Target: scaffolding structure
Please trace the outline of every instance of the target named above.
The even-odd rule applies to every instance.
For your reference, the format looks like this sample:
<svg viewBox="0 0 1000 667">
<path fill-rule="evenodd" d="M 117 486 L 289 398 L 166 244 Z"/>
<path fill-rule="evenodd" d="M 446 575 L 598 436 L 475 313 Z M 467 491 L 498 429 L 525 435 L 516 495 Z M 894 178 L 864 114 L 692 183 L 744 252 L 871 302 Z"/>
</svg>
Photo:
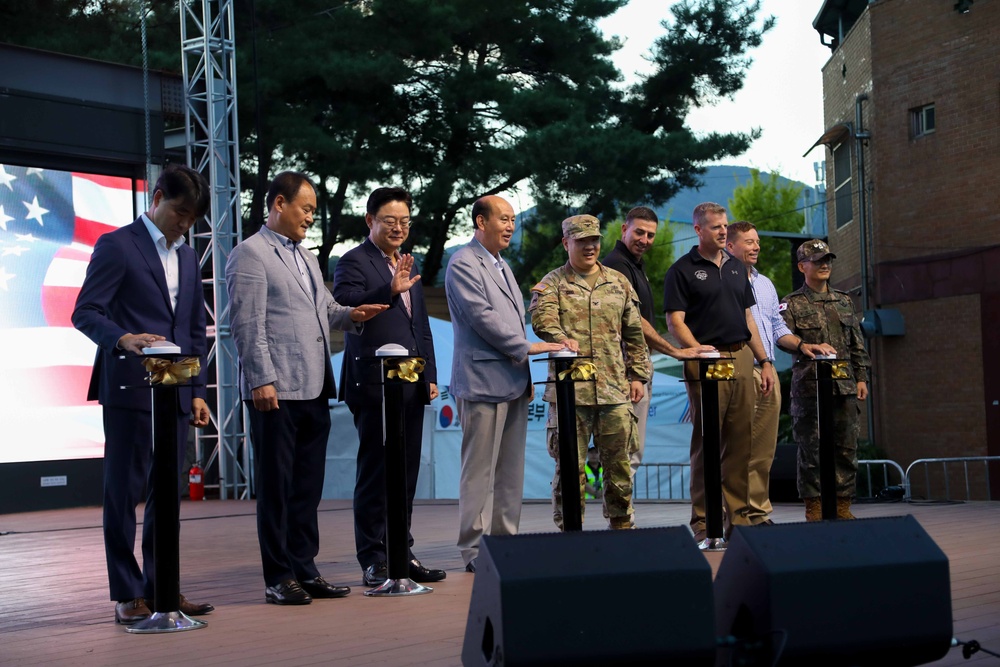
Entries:
<svg viewBox="0 0 1000 667">
<path fill-rule="evenodd" d="M 183 77 L 185 89 L 186 148 L 188 165 L 204 174 L 210 185 L 212 196 L 207 231 L 190 231 L 190 242 L 199 255 L 207 312 L 209 350 L 206 360 L 211 418 L 209 426 L 197 432 L 195 446 L 196 458 L 202 462 L 208 480 L 216 479 L 220 499 L 245 499 L 252 495 L 252 459 L 246 410 L 240 400 L 236 349 L 228 321 L 229 302 L 224 271 L 230 252 L 241 239 L 240 191 L 236 80 L 234 0 L 183 0 L 179 4 Z"/>
</svg>

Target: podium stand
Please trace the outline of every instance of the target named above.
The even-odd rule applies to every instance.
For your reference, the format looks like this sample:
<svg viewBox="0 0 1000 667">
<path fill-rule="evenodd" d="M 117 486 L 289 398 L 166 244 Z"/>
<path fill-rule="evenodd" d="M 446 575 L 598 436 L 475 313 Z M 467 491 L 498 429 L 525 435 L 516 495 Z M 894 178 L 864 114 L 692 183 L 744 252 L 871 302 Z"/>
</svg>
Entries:
<svg viewBox="0 0 1000 667">
<path fill-rule="evenodd" d="M 177 452 L 178 391 L 180 384 L 154 383 L 151 375 L 153 450 L 153 491 L 155 503 L 154 559 L 155 563 L 154 596 L 151 616 L 127 627 L 125 632 L 139 634 L 165 633 L 199 629 L 207 626 L 207 622 L 193 619 L 179 610 L 179 512 Z M 146 355 L 145 359 L 158 359 L 175 363 L 191 355 L 171 354 Z"/>
<path fill-rule="evenodd" d="M 592 358 L 579 356 L 575 353 L 562 351 L 550 354 L 548 358 L 535 360 L 541 362 L 553 362 L 555 372 L 555 385 L 559 450 L 560 482 L 561 490 L 563 525 L 563 532 L 582 531 L 581 497 L 579 472 L 580 464 L 577 446 L 575 382 L 579 381 L 572 377 L 573 365 L 578 361 Z"/>
<path fill-rule="evenodd" d="M 733 381 L 734 363 L 731 358 L 699 358 L 699 375 L 696 381 L 700 383 L 703 469 L 705 500 L 706 538 L 697 544 L 699 549 L 712 552 L 723 551 L 728 547 L 724 534 L 721 479 L 721 425 L 719 417 L 719 399 L 718 382 L 723 381 Z"/>
<path fill-rule="evenodd" d="M 837 520 L 836 495 L 835 444 L 833 438 L 834 429 L 833 422 L 833 396 L 834 380 L 848 377 L 844 366 L 850 361 L 833 358 L 822 358 L 815 358 L 817 389 L 816 393 L 819 439 L 820 492 L 822 515 L 823 520 Z"/>
<path fill-rule="evenodd" d="M 374 358 L 361 359 L 381 364 L 383 395 L 383 438 L 385 453 L 386 534 L 387 578 L 381 585 L 363 592 L 366 597 L 391 597 L 431 593 L 434 589 L 415 582 L 409 578 L 409 554 L 407 516 L 406 459 L 404 438 L 405 428 L 403 409 L 403 387 L 411 381 L 401 377 L 400 365 L 405 359 L 423 363 L 420 359 L 411 356 L 405 348 L 389 345 L 379 349 Z"/>
</svg>

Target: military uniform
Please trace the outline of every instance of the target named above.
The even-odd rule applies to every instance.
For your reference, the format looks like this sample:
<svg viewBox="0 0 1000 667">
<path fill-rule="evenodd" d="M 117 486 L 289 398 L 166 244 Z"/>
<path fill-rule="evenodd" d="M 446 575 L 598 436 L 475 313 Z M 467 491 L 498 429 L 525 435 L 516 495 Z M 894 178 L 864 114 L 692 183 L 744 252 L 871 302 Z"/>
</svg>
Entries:
<svg viewBox="0 0 1000 667">
<path fill-rule="evenodd" d="M 816 292 L 804 284 L 800 289 L 785 297 L 780 307 L 781 313 L 790 330 L 805 343 L 826 343 L 836 348 L 838 359 L 849 359 L 847 379 L 833 380 L 834 394 L 834 428 L 837 498 L 852 499 L 855 494 L 860 407 L 857 399 L 858 382 L 867 382 L 867 374 L 870 363 L 851 298 L 847 293 L 830 288 L 828 292 Z M 820 497 L 816 364 L 798 354 L 792 369 L 791 406 L 794 438 L 798 446 L 797 488 L 802 499 Z"/>
<path fill-rule="evenodd" d="M 560 342 L 570 339 L 579 342 L 579 355 L 588 358 L 596 367 L 596 380 L 575 382 L 577 442 L 581 499 L 584 498 L 585 467 L 588 446 L 592 436 L 599 454 L 604 476 L 604 513 L 612 528 L 631 528 L 633 514 L 630 457 L 636 446 L 636 420 L 629 394 L 629 384 L 631 380 L 649 381 L 648 357 L 640 320 L 638 300 L 628 280 L 620 273 L 597 264 L 598 271 L 593 287 L 568 264 L 547 274 L 533 289 L 530 307 L 533 330 L 543 341 Z M 558 449 L 557 414 L 553 406 L 549 408 L 547 426 L 548 453 L 557 461 L 553 484 L 553 511 L 555 524 L 562 530 L 562 501 Z M 555 401 L 555 386 L 549 383 L 543 399 L 551 404 Z M 574 216 L 592 220 L 596 231 L 596 219 L 588 216 Z M 555 379 L 550 369 L 550 382 Z"/>
</svg>

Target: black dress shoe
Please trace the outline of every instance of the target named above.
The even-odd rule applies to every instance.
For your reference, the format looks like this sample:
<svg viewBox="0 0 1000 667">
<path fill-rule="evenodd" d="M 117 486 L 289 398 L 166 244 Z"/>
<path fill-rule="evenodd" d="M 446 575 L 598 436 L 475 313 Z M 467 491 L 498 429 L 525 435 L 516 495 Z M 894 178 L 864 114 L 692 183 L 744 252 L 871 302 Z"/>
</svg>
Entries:
<svg viewBox="0 0 1000 667">
<path fill-rule="evenodd" d="M 199 604 L 190 602 L 182 595 L 180 594 L 178 610 L 188 616 L 198 616 L 207 614 L 215 610 L 213 605 L 209 603 L 201 603 Z"/>
<path fill-rule="evenodd" d="M 300 585 L 295 579 L 290 579 L 273 586 L 266 587 L 265 594 L 265 602 L 280 605 L 302 605 L 311 603 L 312 598 Z"/>
<path fill-rule="evenodd" d="M 321 577 L 317 577 L 313 579 L 305 580 L 300 581 L 301 588 L 313 598 L 339 598 L 347 596 L 350 592 L 350 588 L 346 586 L 334 586 Z"/>
<path fill-rule="evenodd" d="M 473 558 L 470 562 L 465 565 L 465 571 L 469 573 L 475 573 L 477 569 L 477 558 Z"/>
<path fill-rule="evenodd" d="M 420 561 L 414 558 L 409 562 L 409 578 L 415 582 L 422 583 L 438 582 L 446 578 L 446 571 L 439 569 L 429 569 L 423 566 Z"/>
<path fill-rule="evenodd" d="M 116 624 L 129 625 L 139 621 L 147 619 L 151 616 L 151 612 L 143 597 L 135 599 L 117 602 L 115 606 L 115 620 Z"/>
<path fill-rule="evenodd" d="M 387 569 L 387 563 L 383 560 L 365 568 L 363 572 L 363 585 L 372 587 L 381 585 L 386 581 L 388 576 Z"/>
</svg>

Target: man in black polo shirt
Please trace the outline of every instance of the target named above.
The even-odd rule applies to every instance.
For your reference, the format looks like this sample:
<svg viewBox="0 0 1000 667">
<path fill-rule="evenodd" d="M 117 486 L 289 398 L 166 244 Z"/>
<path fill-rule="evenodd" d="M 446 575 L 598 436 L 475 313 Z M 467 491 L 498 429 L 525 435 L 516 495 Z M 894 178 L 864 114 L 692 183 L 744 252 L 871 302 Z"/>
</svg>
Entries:
<svg viewBox="0 0 1000 667">
<path fill-rule="evenodd" d="M 656 351 L 678 359 L 695 359 L 700 352 L 714 350 L 713 346 L 705 345 L 687 349 L 679 349 L 673 346 L 658 333 L 654 326 L 654 300 L 642 257 L 653 245 L 658 226 L 658 219 L 654 211 L 647 207 L 639 206 L 629 211 L 622 225 L 622 238 L 602 260 L 603 266 L 619 271 L 629 280 L 639 299 L 643 333 L 647 346 L 647 352 Z M 645 386 L 645 397 L 633 406 L 638 419 L 637 448 L 630 460 L 633 479 L 642 460 L 652 389 L 652 368 L 650 362 L 650 380 Z"/>
<path fill-rule="evenodd" d="M 711 344 L 725 356 L 732 356 L 735 367 L 735 380 L 719 383 L 721 438 L 721 470 L 723 499 L 726 510 L 726 535 L 736 525 L 751 525 L 749 497 L 749 469 L 755 398 L 754 358 L 762 365 L 761 389 L 763 394 L 769 394 L 774 381 L 773 360 L 767 357 L 750 310 L 755 301 L 745 265 L 725 250 L 728 224 L 725 208 L 715 203 L 701 203 L 694 209 L 693 224 L 700 243 L 673 264 L 666 275 L 664 303 L 670 332 L 683 345 L 691 347 L 701 344 Z M 699 544 L 705 540 L 705 496 L 702 445 L 700 384 L 694 381 L 698 376 L 698 362 L 687 362 L 684 370 L 693 423 L 690 454 L 691 459 L 690 482 L 692 505 L 691 527 Z"/>
</svg>

